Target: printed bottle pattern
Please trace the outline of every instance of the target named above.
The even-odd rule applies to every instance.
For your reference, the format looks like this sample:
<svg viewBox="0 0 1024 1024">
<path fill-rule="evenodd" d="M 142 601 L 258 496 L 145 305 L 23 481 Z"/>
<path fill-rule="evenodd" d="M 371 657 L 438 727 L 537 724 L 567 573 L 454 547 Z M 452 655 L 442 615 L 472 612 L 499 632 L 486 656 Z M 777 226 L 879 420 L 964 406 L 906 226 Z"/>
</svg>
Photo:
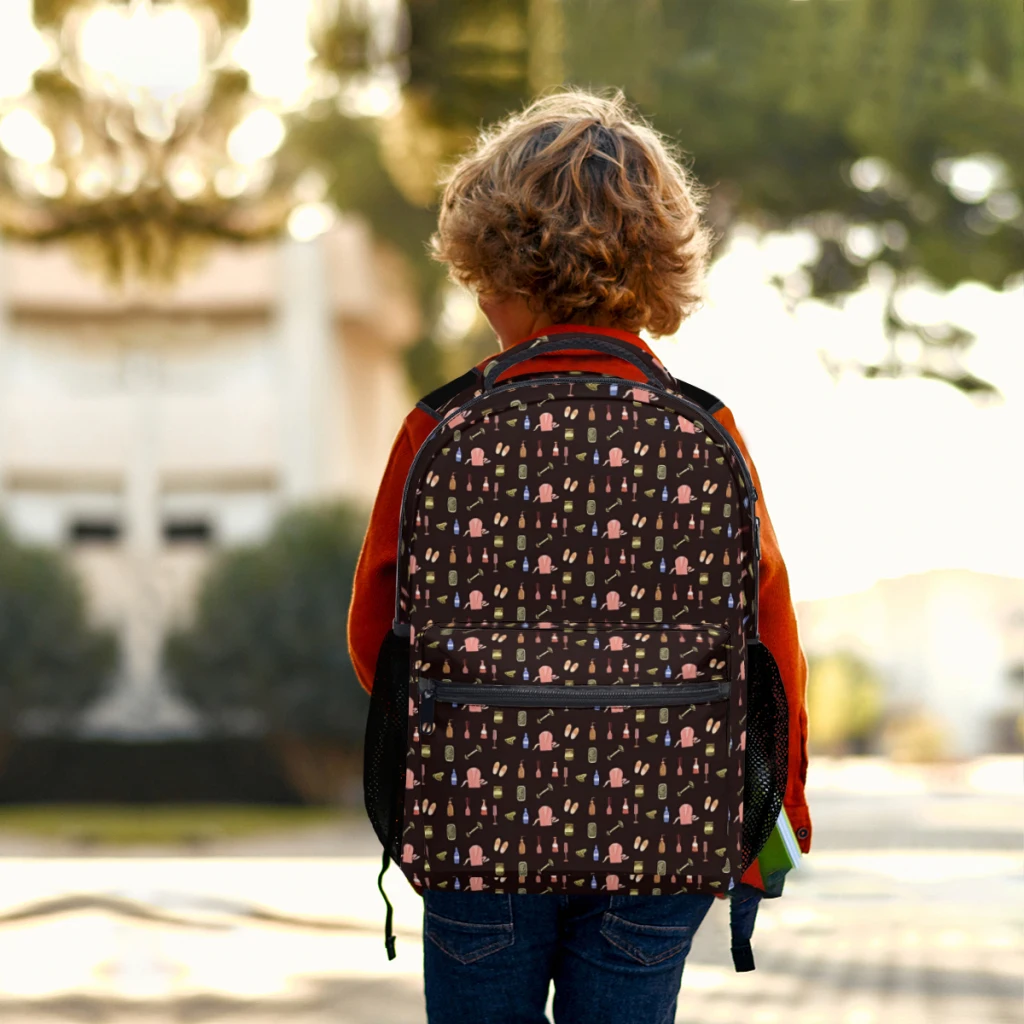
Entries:
<svg viewBox="0 0 1024 1024">
<path fill-rule="evenodd" d="M 421 656 L 415 666 L 421 675 L 438 680 L 481 683 L 633 686 L 632 684 L 718 681 L 728 679 L 728 663 L 732 647 L 729 634 L 720 628 L 695 626 L 614 629 L 561 627 L 527 628 L 513 624 L 486 628 L 443 628 L 437 638 L 422 639 Z"/>
<path fill-rule="evenodd" d="M 744 467 L 722 429 L 681 398 L 612 378 L 586 382 L 562 378 L 520 384 L 478 396 L 445 419 L 418 454 L 404 506 L 398 617 L 411 625 L 409 724 L 401 863 L 413 886 L 496 892 L 618 891 L 632 893 L 724 892 L 738 879 L 744 789 L 746 629 L 750 627 L 757 541 Z M 446 686 L 478 689 L 473 698 L 447 699 Z"/>
</svg>

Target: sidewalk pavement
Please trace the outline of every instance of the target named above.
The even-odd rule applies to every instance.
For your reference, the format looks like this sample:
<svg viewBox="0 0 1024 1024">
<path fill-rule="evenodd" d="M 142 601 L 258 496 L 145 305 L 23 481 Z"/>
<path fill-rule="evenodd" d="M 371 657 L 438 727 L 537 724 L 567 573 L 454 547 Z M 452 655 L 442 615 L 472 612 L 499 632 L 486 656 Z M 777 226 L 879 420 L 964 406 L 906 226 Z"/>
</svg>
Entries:
<svg viewBox="0 0 1024 1024">
<path fill-rule="evenodd" d="M 388 874 L 399 933 L 398 960 L 389 964 L 383 951 L 380 902 L 375 883 L 379 860 L 369 830 L 353 829 L 341 839 L 327 830 L 210 850 L 208 856 L 83 857 L 9 856 L 0 863 L 0 1018 L 5 1024 L 219 1022 L 235 1024 L 422 1024 L 420 902 L 396 870 Z M 689 1024 L 971 1024 L 1022 1023 L 1024 864 L 1020 841 L 1024 818 L 1024 761 L 1004 758 L 977 763 L 954 778 L 869 761 L 819 762 L 808 783 L 815 826 L 815 850 L 789 879 L 783 899 L 762 903 L 755 938 L 756 972 L 737 976 L 730 963 L 727 904 L 718 901 L 696 937 L 684 975 L 677 1020 Z"/>
</svg>

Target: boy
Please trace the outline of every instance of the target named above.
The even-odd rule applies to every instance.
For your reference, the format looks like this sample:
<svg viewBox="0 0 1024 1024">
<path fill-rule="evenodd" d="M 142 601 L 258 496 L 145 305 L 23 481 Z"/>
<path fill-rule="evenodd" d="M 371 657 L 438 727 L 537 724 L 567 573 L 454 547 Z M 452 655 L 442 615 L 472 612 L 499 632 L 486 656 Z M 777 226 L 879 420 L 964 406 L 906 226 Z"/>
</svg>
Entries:
<svg viewBox="0 0 1024 1024">
<path fill-rule="evenodd" d="M 447 181 L 432 252 L 449 267 L 453 279 L 473 290 L 504 352 L 538 338 L 575 330 L 610 337 L 652 354 L 636 332 L 644 328 L 654 336 L 671 335 L 697 306 L 711 238 L 701 219 L 703 195 L 660 136 L 628 110 L 620 93 L 606 99 L 573 89 L 545 97 L 481 136 L 477 146 L 455 166 Z M 425 890 L 425 990 L 431 1024 L 465 1021 L 493 1024 L 542 1023 L 550 981 L 555 983 L 554 1010 L 557 1022 L 661 1024 L 673 1021 L 682 971 L 692 938 L 715 898 L 701 893 L 672 896 L 464 894 Z M 373 511 L 356 574 L 348 633 L 353 664 L 364 687 L 371 690 L 377 654 L 393 620 L 399 523 L 403 489 L 415 453 L 437 423 L 427 412 L 414 408 L 396 439 Z M 810 821 L 803 791 L 806 769 L 806 664 L 798 639 L 787 574 L 762 497 L 755 507 L 761 521 L 760 634 L 782 671 L 789 707 L 789 773 L 784 805 L 804 853 L 810 847 Z M 513 369 L 518 373 L 582 370 L 642 381 L 641 370 L 613 356 L 577 351 L 533 357 Z M 762 487 L 730 411 L 721 405 L 712 414 L 739 444 L 760 496 Z"/>
</svg>

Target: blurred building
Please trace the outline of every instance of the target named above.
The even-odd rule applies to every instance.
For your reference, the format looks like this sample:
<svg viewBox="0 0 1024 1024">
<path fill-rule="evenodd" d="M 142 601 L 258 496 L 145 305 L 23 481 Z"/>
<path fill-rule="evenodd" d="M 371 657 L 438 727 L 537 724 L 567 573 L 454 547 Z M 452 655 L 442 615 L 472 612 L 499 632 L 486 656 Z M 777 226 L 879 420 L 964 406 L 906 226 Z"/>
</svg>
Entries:
<svg viewBox="0 0 1024 1024">
<path fill-rule="evenodd" d="M 878 669 L 885 685 L 885 704 L 889 710 L 922 711 L 942 725 L 948 753 L 954 756 L 971 756 L 989 752 L 998 741 L 999 722 L 1020 714 L 1024 679 L 1024 580 L 961 570 L 938 570 L 880 581 L 864 592 L 796 604 L 802 646 L 809 657 L 844 650 L 853 652 Z"/>
<path fill-rule="evenodd" d="M 190 732 L 197 726 L 190 711 L 173 700 L 160 680 L 159 649 L 166 625 L 186 614 L 204 568 L 216 547 L 260 541 L 287 505 L 335 497 L 365 504 L 372 499 L 395 432 L 409 405 L 401 353 L 419 332 L 418 307 L 399 258 L 376 244 L 360 220 L 343 220 L 316 241 L 223 248 L 167 293 L 110 291 L 57 247 L 38 249 L 9 245 L 0 254 L 0 509 L 14 537 L 25 542 L 68 548 L 84 578 L 96 619 L 116 625 L 124 639 L 125 663 L 117 691 L 88 717 L 87 731 L 105 735 Z"/>
</svg>

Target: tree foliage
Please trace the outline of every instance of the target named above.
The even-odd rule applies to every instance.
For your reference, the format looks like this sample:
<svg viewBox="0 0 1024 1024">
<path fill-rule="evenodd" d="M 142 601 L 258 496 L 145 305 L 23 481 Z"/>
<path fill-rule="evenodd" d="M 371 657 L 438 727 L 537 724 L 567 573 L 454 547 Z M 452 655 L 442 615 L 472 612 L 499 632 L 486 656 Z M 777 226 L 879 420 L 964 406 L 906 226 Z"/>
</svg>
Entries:
<svg viewBox="0 0 1024 1024">
<path fill-rule="evenodd" d="M 0 732 L 14 732 L 30 718 L 47 729 L 66 730 L 74 725 L 79 714 L 106 690 L 117 661 L 116 641 L 110 632 L 93 628 L 87 623 L 82 589 L 74 573 L 58 554 L 48 550 L 20 546 L 0 527 L 0 719 Z"/>
<path fill-rule="evenodd" d="M 364 522 L 345 507 L 331 505 L 287 513 L 265 545 L 225 552 L 210 570 L 199 598 L 192 624 L 169 635 L 164 658 L 176 690 L 207 716 L 213 727 L 230 731 L 254 711 L 264 732 L 336 741 L 353 748 L 361 742 L 367 704 L 348 657 L 346 619 Z"/>
<path fill-rule="evenodd" d="M 528 101 L 540 88 L 563 81 L 593 88 L 620 86 L 643 114 L 691 155 L 695 175 L 712 189 L 709 215 L 721 239 L 741 220 L 765 230 L 805 228 L 817 239 L 816 255 L 803 269 L 777 282 L 792 303 L 811 297 L 838 303 L 872 276 L 889 284 L 890 299 L 882 326 L 892 346 L 886 362 L 856 368 L 872 377 L 913 373 L 942 379 L 967 392 L 985 392 L 990 386 L 967 373 L 959 358 L 973 338 L 953 325 L 910 324 L 899 312 L 900 291 L 923 277 L 946 289 L 970 279 L 1001 289 L 1024 268 L 1024 219 L 1020 170 L 1024 165 L 1024 20 L 1017 0 L 736 0 L 716 4 L 662 0 L 500 0 L 408 0 L 408 73 L 402 110 L 367 133 L 360 169 L 351 166 L 331 128 L 308 140 L 317 159 L 340 168 L 333 196 L 342 207 L 361 211 L 419 263 L 428 300 L 441 280 L 425 256 L 433 182 L 481 126 Z"/>
<path fill-rule="evenodd" d="M 696 176 L 711 188 L 710 218 L 722 242 L 740 220 L 764 230 L 805 229 L 816 243 L 809 262 L 776 281 L 790 304 L 811 298 L 838 303 L 869 280 L 889 290 L 882 326 L 889 352 L 878 364 L 829 364 L 875 377 L 914 374 L 946 381 L 967 393 L 988 395 L 994 388 L 967 371 L 962 357 L 973 336 L 954 325 L 913 323 L 901 312 L 901 294 L 921 279 L 947 289 L 971 279 L 999 289 L 1019 280 L 1024 263 L 1024 18 L 1015 0 L 404 0 L 396 32 L 375 31 L 388 6 L 346 3 L 316 6 L 312 42 L 316 52 L 311 105 L 290 118 L 289 141 L 241 191 L 217 192 L 218 179 L 236 180 L 224 139 L 250 105 L 247 76 L 220 49 L 210 65 L 211 90 L 197 90 L 166 139 L 142 132 L 132 103 L 83 86 L 73 46 L 58 67 L 37 73 L 32 108 L 51 128 L 65 192 L 57 198 L 39 191 L 38 169 L 24 161 L 0 159 L 0 225 L 12 236 L 69 243 L 118 278 L 135 269 L 159 276 L 175 275 L 213 240 L 253 241 L 279 233 L 298 199 L 324 170 L 335 205 L 366 216 L 379 236 L 406 254 L 418 279 L 427 326 L 410 355 L 410 371 L 424 389 L 440 382 L 468 351 L 446 360 L 436 341 L 444 272 L 426 255 L 440 174 L 480 130 L 550 86 L 620 87 L 645 116 L 690 155 Z M 359 117 L 345 90 L 382 74 L 402 79 L 400 106 L 382 117 Z M 35 0 L 37 24 L 68 46 L 88 6 L 77 0 Z M 143 167 L 138 187 L 92 196 L 88 169 L 100 154 L 115 168 Z M 195 0 L 224 25 L 238 26 L 247 15 L 247 0 Z M 201 153 L 203 189 L 178 172 Z M 223 50 L 231 33 L 210 36 Z"/>
<path fill-rule="evenodd" d="M 696 175 L 714 189 L 710 216 L 722 236 L 740 219 L 767 229 L 808 228 L 817 238 L 817 253 L 798 276 L 778 283 L 796 300 L 807 296 L 834 302 L 863 286 L 872 268 L 891 286 L 883 328 L 894 349 L 886 364 L 859 368 L 873 376 L 912 372 L 947 380 L 966 392 L 986 389 L 955 360 L 972 336 L 949 325 L 917 325 L 900 316 L 897 297 L 904 285 L 924 277 L 947 289 L 969 278 L 1000 289 L 1024 268 L 1024 218 L 1020 169 L 1024 164 L 1024 18 L 1014 0 L 807 0 L 803 3 L 735 0 L 727 4 L 644 4 L 633 21 L 620 4 L 588 0 L 585 16 L 568 31 L 570 76 L 588 84 L 620 83 L 657 126 L 692 153 Z M 916 340 L 920 356 L 909 367 L 895 358 L 896 340 Z"/>
<path fill-rule="evenodd" d="M 809 658 L 807 690 L 808 715 L 813 724 L 811 731 L 812 743 L 816 751 L 830 754 L 867 753 L 876 751 L 880 744 L 880 733 L 884 712 L 884 683 L 876 669 L 858 656 L 846 650 Z"/>
<path fill-rule="evenodd" d="M 0 234 L 24 242 L 61 245 L 116 286 L 134 278 L 167 284 L 207 257 L 215 244 L 260 242 L 280 235 L 296 202 L 297 181 L 286 161 L 243 165 L 233 158 L 227 139 L 255 105 L 247 73 L 229 60 L 234 33 L 248 19 L 248 0 L 200 0 L 191 6 L 203 36 L 207 75 L 175 92 L 171 103 L 156 90 L 118 83 L 118 74 L 99 74 L 83 49 L 82 36 L 96 5 L 78 0 L 33 0 L 34 23 L 43 36 L 38 43 L 60 54 L 33 74 L 31 92 L 17 99 L 10 109 L 40 121 L 37 131 L 50 139 L 50 156 L 28 158 L 0 147 Z M 137 15 L 159 18 L 161 4 L 151 13 L 141 4 Z"/>
</svg>

